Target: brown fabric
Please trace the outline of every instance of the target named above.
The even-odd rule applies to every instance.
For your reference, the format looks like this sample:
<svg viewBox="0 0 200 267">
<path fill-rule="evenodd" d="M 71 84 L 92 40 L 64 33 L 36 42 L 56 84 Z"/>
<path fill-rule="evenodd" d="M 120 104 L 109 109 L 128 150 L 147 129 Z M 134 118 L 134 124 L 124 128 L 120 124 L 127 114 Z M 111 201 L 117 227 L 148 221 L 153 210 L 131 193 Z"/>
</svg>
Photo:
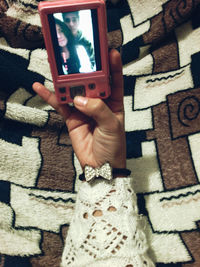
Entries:
<svg viewBox="0 0 200 267">
<path fill-rule="evenodd" d="M 62 252 L 63 244 L 59 235 L 60 234 L 56 234 L 43 231 L 43 241 L 41 245 L 42 249 L 43 253 L 44 251 L 44 256 L 35 257 L 31 258 L 31 263 L 33 267 L 44 266 L 55 267 L 59 267 L 60 265 L 60 259 Z"/>
<path fill-rule="evenodd" d="M 63 133 L 63 129 L 66 125 L 59 115 L 54 112 L 50 112 L 49 117 L 48 124 L 42 129 L 34 129 L 31 136 L 40 138 L 40 151 L 42 155 L 42 164 L 37 182 L 37 188 L 47 188 L 55 190 L 73 191 L 73 184 L 71 179 L 75 176 L 75 174 L 72 162 L 72 147 L 71 142 L 69 136 L 66 131 Z M 62 163 L 66 162 L 66 164 Z M 51 168 L 48 167 L 51 166 Z"/>
<path fill-rule="evenodd" d="M 154 48 L 152 54 L 154 60 L 154 64 L 153 73 L 165 72 L 173 70 L 176 70 L 178 67 L 178 51 L 177 44 L 175 38 L 176 37 L 172 35 L 167 41 L 158 47 Z"/>
<path fill-rule="evenodd" d="M 199 0 L 194 1 L 190 0 L 183 1 L 177 0 L 171 0 L 164 4 L 163 5 L 163 11 L 151 19 L 151 27 L 149 31 L 143 35 L 144 43 L 152 43 L 157 42 L 162 39 L 161 38 L 165 37 L 170 33 L 179 25 L 188 19 L 189 17 L 196 8 L 200 2 Z"/>
<path fill-rule="evenodd" d="M 154 126 L 155 126 L 154 130 L 147 132 L 147 140 L 157 139 L 157 146 L 160 163 L 162 171 L 164 186 L 168 190 L 191 185 L 197 184 L 197 180 L 195 175 L 193 171 L 193 165 L 189 153 L 186 153 L 188 146 L 187 139 L 185 138 L 175 139 L 171 138 L 169 120 L 169 116 L 166 104 L 160 104 L 159 106 L 155 107 L 153 111 L 154 121 Z M 173 168 L 169 168 L 169 166 L 173 166 Z"/>
</svg>

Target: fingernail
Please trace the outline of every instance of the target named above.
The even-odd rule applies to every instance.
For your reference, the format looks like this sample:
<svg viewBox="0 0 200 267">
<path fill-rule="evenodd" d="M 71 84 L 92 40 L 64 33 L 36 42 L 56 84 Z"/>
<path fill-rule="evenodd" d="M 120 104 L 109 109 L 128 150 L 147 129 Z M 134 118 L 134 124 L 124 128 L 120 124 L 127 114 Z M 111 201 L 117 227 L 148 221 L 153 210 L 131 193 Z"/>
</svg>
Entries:
<svg viewBox="0 0 200 267">
<path fill-rule="evenodd" d="M 81 106 L 85 106 L 87 104 L 88 100 L 88 98 L 80 96 L 76 96 L 74 99 L 74 103 L 77 105 Z"/>
</svg>

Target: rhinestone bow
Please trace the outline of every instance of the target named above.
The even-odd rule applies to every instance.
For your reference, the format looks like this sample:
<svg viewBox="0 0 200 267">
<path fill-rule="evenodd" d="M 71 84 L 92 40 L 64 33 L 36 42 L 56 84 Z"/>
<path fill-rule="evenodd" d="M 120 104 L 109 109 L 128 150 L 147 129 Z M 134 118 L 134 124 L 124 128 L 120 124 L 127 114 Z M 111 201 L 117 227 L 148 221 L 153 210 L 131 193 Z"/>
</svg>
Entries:
<svg viewBox="0 0 200 267">
<path fill-rule="evenodd" d="M 109 163 L 106 163 L 100 167 L 96 168 L 94 168 L 90 166 L 86 165 L 84 171 L 86 181 L 89 182 L 95 178 L 97 177 L 101 177 L 107 180 L 111 180 L 112 178 L 112 169 Z"/>
</svg>

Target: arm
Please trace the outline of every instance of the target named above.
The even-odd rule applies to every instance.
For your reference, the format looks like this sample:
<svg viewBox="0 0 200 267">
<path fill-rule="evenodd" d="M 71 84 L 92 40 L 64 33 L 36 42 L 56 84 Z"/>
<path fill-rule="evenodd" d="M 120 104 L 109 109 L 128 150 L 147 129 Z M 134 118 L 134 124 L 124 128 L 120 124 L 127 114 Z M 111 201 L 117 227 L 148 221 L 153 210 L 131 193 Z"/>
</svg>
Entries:
<svg viewBox="0 0 200 267">
<path fill-rule="evenodd" d="M 77 37 L 77 44 L 84 46 L 84 47 L 86 50 L 88 56 L 90 60 L 91 66 L 92 67 L 94 66 L 95 62 L 94 49 L 90 41 L 85 38 L 82 34 L 82 32 L 79 32 L 79 33 Z"/>
<path fill-rule="evenodd" d="M 108 267 L 112 266 L 119 267 L 127 266 L 132 267 L 139 267 L 143 266 L 150 267 L 155 266 L 147 255 L 148 247 L 144 233 L 140 226 L 140 221 L 138 215 L 136 195 L 132 188 L 131 178 L 121 176 L 109 181 L 102 179 L 96 179 L 90 183 L 82 182 L 78 191 L 75 209 L 68 232 L 62 257 L 61 267 Z M 87 165 L 94 167 L 102 166 L 105 162 L 109 162 L 113 168 L 126 168 L 126 158 L 124 120 L 122 68 L 120 57 L 117 51 L 113 50 L 110 54 L 110 66 L 112 78 L 112 92 L 110 98 L 105 101 L 98 99 L 93 99 L 82 97 L 74 97 L 75 110 L 67 105 L 59 105 L 54 94 L 48 91 L 45 87 L 40 84 L 34 84 L 34 89 L 40 96 L 57 110 L 65 119 L 74 150 L 83 169 Z"/>
</svg>

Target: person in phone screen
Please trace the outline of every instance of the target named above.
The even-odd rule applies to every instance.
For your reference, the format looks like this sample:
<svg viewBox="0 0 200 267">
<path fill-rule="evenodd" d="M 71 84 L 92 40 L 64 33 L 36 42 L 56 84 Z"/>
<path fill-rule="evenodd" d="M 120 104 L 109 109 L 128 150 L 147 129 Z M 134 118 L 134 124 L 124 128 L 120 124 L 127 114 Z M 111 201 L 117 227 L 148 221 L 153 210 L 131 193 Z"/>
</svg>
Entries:
<svg viewBox="0 0 200 267">
<path fill-rule="evenodd" d="M 77 46 L 82 46 L 84 47 L 86 51 L 90 61 L 90 64 L 91 70 L 95 71 L 94 70 L 95 64 L 94 49 L 92 43 L 85 37 L 84 37 L 82 32 L 79 27 L 80 20 L 79 19 L 79 11 L 73 11 L 75 12 L 70 12 L 62 13 L 63 20 L 72 33 L 75 39 L 75 42 Z M 86 62 L 85 65 L 87 65 Z M 83 49 L 82 50 L 83 52 Z"/>
<path fill-rule="evenodd" d="M 55 18 L 55 22 L 57 38 L 60 51 L 61 57 L 62 68 L 63 74 L 70 74 L 79 73 L 80 71 L 80 63 L 75 44 L 75 41 L 73 36 L 71 32 L 63 22 L 58 19 Z"/>
</svg>

